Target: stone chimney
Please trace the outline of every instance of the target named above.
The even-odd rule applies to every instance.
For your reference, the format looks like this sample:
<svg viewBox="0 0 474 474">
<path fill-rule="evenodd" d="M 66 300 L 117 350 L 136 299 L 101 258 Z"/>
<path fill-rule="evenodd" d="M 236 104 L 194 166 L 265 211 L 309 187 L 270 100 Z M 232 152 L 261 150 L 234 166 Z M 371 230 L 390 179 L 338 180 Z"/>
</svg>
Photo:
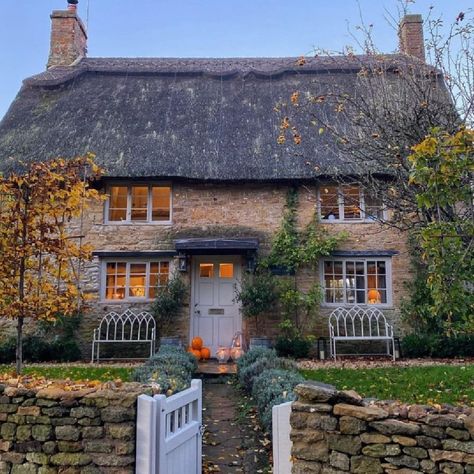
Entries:
<svg viewBox="0 0 474 474">
<path fill-rule="evenodd" d="M 422 16 L 417 14 L 413 14 L 409 15 L 405 15 L 400 23 L 399 32 L 400 51 L 401 53 L 416 57 L 424 62 L 425 60 L 424 38 L 423 33 L 423 23 Z"/>
<path fill-rule="evenodd" d="M 79 59 L 86 56 L 87 50 L 87 33 L 84 25 L 77 13 L 77 6 L 78 0 L 68 0 L 68 10 L 53 11 L 51 15 L 52 24 L 50 52 L 47 67 L 48 69 L 57 66 L 69 66 Z"/>
</svg>

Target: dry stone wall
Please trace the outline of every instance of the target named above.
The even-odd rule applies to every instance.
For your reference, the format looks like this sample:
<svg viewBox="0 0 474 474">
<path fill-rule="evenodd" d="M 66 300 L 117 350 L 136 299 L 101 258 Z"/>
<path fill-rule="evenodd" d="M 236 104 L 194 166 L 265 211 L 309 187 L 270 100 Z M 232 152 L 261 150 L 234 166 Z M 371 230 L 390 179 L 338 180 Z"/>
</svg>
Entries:
<svg viewBox="0 0 474 474">
<path fill-rule="evenodd" d="M 68 391 L 55 387 L 48 387 L 37 390 L 0 385 L 0 474 L 50 474 L 63 473 L 74 474 L 85 473 L 90 474 L 99 473 L 122 474 L 133 473 L 135 461 L 136 407 L 138 396 L 143 393 L 150 393 L 150 389 L 142 385 L 134 383 L 126 383 L 119 387 L 105 385 L 100 387 Z"/>
<path fill-rule="evenodd" d="M 293 474 L 334 474 L 343 473 L 376 474 L 389 473 L 410 474 L 421 473 L 474 474 L 474 411 L 469 408 L 436 409 L 418 405 L 401 405 L 397 403 L 379 402 L 367 403 L 353 391 L 337 391 L 334 387 L 314 382 L 307 382 L 296 387 L 298 399 L 292 406 L 291 421 L 292 456 L 294 461 Z"/>
</svg>

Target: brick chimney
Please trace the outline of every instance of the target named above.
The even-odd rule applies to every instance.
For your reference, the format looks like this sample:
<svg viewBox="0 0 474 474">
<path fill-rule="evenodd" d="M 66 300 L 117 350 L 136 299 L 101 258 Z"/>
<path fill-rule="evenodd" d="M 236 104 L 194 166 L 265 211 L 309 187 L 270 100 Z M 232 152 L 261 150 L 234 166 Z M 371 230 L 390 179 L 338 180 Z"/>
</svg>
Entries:
<svg viewBox="0 0 474 474">
<path fill-rule="evenodd" d="M 77 6 L 78 0 L 68 0 L 68 10 L 53 11 L 51 15 L 52 24 L 50 52 L 47 67 L 48 69 L 57 66 L 69 66 L 79 59 L 86 56 L 87 50 L 87 33 L 84 25 L 77 13 Z"/>
<path fill-rule="evenodd" d="M 399 27 L 399 33 L 400 51 L 401 53 L 416 57 L 424 62 L 425 60 L 424 38 L 423 33 L 423 23 L 422 16 L 417 14 L 412 14 L 410 15 L 405 15 L 402 20 Z"/>
</svg>

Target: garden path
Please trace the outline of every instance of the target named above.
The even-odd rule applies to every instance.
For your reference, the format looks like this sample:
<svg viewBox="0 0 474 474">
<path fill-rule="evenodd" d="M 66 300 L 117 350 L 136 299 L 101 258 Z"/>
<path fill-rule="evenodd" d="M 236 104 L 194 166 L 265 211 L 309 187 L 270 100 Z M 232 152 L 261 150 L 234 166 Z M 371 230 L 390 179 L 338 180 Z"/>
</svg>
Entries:
<svg viewBox="0 0 474 474">
<path fill-rule="evenodd" d="M 268 464 L 267 450 L 262 448 L 260 438 L 264 436 L 257 423 L 257 418 L 253 409 L 244 408 L 245 401 L 242 399 L 242 395 L 228 377 L 220 377 L 204 379 L 203 394 L 203 423 L 205 427 L 205 432 L 203 440 L 203 474 L 213 473 L 234 474 L 240 473 L 249 474 L 268 472 L 265 468 Z"/>
</svg>

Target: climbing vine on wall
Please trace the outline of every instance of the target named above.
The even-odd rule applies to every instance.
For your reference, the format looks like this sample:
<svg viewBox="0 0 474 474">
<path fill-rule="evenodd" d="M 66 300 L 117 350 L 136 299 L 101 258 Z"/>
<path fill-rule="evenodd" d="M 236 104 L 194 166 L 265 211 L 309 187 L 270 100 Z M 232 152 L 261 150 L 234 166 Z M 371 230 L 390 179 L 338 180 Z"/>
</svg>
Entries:
<svg viewBox="0 0 474 474">
<path fill-rule="evenodd" d="M 347 236 L 347 232 L 341 232 L 330 236 L 327 232 L 319 223 L 315 215 L 311 221 L 304 230 L 300 231 L 297 228 L 297 210 L 299 199 L 298 190 L 292 187 L 287 194 L 286 207 L 280 228 L 273 239 L 270 254 L 260 264 L 268 268 L 277 267 L 285 267 L 289 273 L 293 273 L 304 264 L 316 266 L 320 258 L 326 256 L 330 255 Z"/>
</svg>

